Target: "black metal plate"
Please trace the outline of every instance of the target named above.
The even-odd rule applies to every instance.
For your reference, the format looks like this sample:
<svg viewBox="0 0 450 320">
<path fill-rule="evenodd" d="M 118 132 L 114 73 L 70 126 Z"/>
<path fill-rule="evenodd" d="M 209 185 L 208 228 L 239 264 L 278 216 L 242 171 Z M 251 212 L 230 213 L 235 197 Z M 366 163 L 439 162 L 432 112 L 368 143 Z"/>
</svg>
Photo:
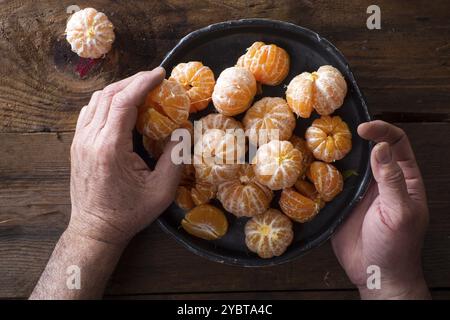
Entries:
<svg viewBox="0 0 450 320">
<path fill-rule="evenodd" d="M 316 33 L 304 28 L 284 22 L 261 19 L 246 19 L 215 24 L 193 32 L 183 38 L 165 58 L 161 65 L 169 72 L 180 62 L 201 61 L 212 69 L 217 79 L 221 71 L 235 64 L 237 60 L 253 42 L 258 41 L 276 44 L 288 51 L 291 58 L 290 73 L 281 85 L 275 87 L 263 86 L 263 96 L 285 96 L 285 87 L 293 77 L 305 71 L 313 72 L 323 65 L 329 64 L 339 69 L 346 79 L 349 90 L 343 106 L 335 112 L 347 122 L 353 134 L 353 149 L 344 159 L 334 164 L 342 171 L 353 170 L 358 171 L 358 176 L 353 176 L 345 181 L 344 191 L 324 208 L 312 222 L 304 224 L 295 223 L 295 239 L 283 256 L 265 260 L 250 252 L 246 247 L 244 239 L 244 227 L 247 219 L 237 219 L 231 214 L 226 213 L 230 227 L 225 237 L 216 241 L 207 241 L 190 236 L 179 226 L 185 212 L 173 204 L 158 220 L 161 227 L 194 253 L 220 263 L 244 266 L 264 266 L 280 264 L 301 256 L 326 241 L 365 193 L 371 178 L 369 162 L 370 144 L 359 137 L 356 131 L 358 124 L 369 121 L 370 117 L 366 104 L 347 63 L 342 54 L 329 42 Z M 315 115 L 309 119 L 299 119 L 295 133 L 303 137 L 306 129 L 317 116 Z M 136 151 L 145 159 L 151 163 L 142 146 L 141 139 L 136 138 Z M 192 116 L 193 121 L 215 110 L 211 103 L 206 110 Z M 272 207 L 278 208 L 278 197 L 272 202 Z M 213 203 L 220 206 L 220 202 Z"/>
</svg>

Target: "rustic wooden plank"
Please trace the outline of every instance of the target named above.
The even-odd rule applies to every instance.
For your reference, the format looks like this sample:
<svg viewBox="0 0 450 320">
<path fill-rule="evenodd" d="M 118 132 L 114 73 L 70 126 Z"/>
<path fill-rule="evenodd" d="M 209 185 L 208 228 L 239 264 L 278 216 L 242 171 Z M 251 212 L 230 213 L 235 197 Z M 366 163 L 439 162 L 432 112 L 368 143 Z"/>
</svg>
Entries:
<svg viewBox="0 0 450 320">
<path fill-rule="evenodd" d="M 56 241 L 66 224 L 70 211 L 69 182 L 69 148 L 73 133 L 6 134 L 2 133 L 0 140 L 0 221 L 8 221 L 0 225 L 0 297 L 23 297 L 29 294 L 43 269 Z M 126 251 L 108 288 L 109 295 L 164 293 L 188 293 L 210 291 L 216 292 L 235 291 L 247 291 L 352 289 L 351 285 L 335 259 L 329 244 L 324 245 L 303 258 L 291 263 L 272 268 L 246 269 L 222 265 L 208 261 L 189 252 L 154 225 L 135 238 Z M 450 218 L 447 211 L 450 206 L 450 169 L 447 164 L 450 153 L 450 123 L 406 123 L 401 125 L 410 136 L 423 172 L 428 191 L 431 216 L 430 228 L 426 240 L 424 252 L 425 273 L 430 285 L 436 288 L 450 287 Z"/>
<path fill-rule="evenodd" d="M 92 6 L 104 11 L 109 15 L 116 26 L 118 35 L 114 51 L 82 81 L 75 73 L 74 67 L 78 60 L 70 51 L 62 36 L 67 17 L 66 8 L 74 2 L 68 0 L 22 1 L 13 0 L 3 3 L 0 9 L 0 65 L 0 132 L 73 131 L 80 108 L 87 103 L 92 92 L 132 73 L 158 65 L 165 53 L 186 33 L 209 24 L 226 20 L 250 17 L 260 17 L 289 21 L 312 29 L 331 40 L 344 53 L 353 69 L 373 113 L 380 116 L 387 112 L 405 112 L 434 113 L 445 115 L 438 118 L 449 121 L 448 103 L 450 96 L 450 45 L 448 41 L 450 37 L 450 3 L 446 0 L 427 1 L 423 0 L 408 1 L 408 7 L 395 1 L 381 0 L 376 3 L 382 8 L 382 30 L 370 31 L 365 27 L 367 6 L 373 3 L 369 1 L 294 1 L 290 0 L 268 1 L 259 0 L 241 1 L 236 0 L 218 1 L 130 1 L 113 2 L 102 0 L 76 2 L 82 7 Z"/>
</svg>

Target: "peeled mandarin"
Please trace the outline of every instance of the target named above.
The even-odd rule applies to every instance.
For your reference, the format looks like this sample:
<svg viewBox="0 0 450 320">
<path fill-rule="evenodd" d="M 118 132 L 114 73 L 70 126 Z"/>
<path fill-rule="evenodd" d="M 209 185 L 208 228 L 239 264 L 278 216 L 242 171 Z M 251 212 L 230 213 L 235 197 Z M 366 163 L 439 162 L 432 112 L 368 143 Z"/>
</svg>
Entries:
<svg viewBox="0 0 450 320">
<path fill-rule="evenodd" d="M 224 236 L 228 229 L 228 222 L 223 212 L 219 209 L 211 205 L 203 204 L 192 209 L 186 214 L 181 223 L 184 230 L 190 234 L 206 240 L 216 240 Z"/>
<path fill-rule="evenodd" d="M 253 144 L 257 145 L 260 139 L 265 139 L 267 142 L 274 139 L 277 140 L 289 140 L 296 125 L 296 120 L 294 115 L 284 99 L 280 98 L 265 97 L 253 104 L 253 106 L 248 109 L 243 120 L 243 122 L 246 132 L 250 135 L 250 140 Z"/>
<path fill-rule="evenodd" d="M 88 8 L 75 12 L 68 20 L 65 32 L 67 41 L 70 43 L 72 51 L 78 54 L 80 57 L 85 58 L 97 59 L 103 56 L 109 52 L 115 39 L 114 27 L 105 14 L 92 8 Z"/>
<path fill-rule="evenodd" d="M 172 71 L 169 80 L 173 80 L 181 84 L 185 89 L 190 99 L 190 112 L 197 112 L 206 108 L 211 100 L 212 93 L 214 88 L 215 82 L 214 74 L 210 68 L 197 61 L 190 61 L 192 62 L 178 64 Z"/>
<path fill-rule="evenodd" d="M 218 113 L 212 113 L 200 119 L 202 127 L 202 133 L 204 133 L 211 129 L 219 129 L 224 131 L 231 130 L 240 129 L 244 129 L 241 123 L 232 117 L 226 116 L 222 114 Z"/>
<path fill-rule="evenodd" d="M 187 187 L 183 186 L 179 186 L 177 189 L 176 193 L 175 202 L 181 209 L 185 210 L 189 210 L 195 207 L 195 204 L 192 198 L 190 190 Z"/>
<path fill-rule="evenodd" d="M 286 250 L 288 246 L 292 243 L 294 235 L 293 229 L 293 225 L 289 218 L 282 214 L 279 210 L 273 209 L 269 209 L 262 214 L 255 216 L 246 223 L 245 230 L 245 241 L 249 250 L 256 253 L 262 258 L 270 258 L 282 255 Z"/>
<path fill-rule="evenodd" d="M 213 104 L 218 111 L 224 115 L 229 116 L 233 116 L 244 112 L 250 105 L 256 93 L 256 80 L 252 73 L 246 69 L 238 67 L 232 67 L 224 70 L 219 76 L 215 85 L 212 96 Z"/>
<path fill-rule="evenodd" d="M 314 108 L 319 115 L 329 115 L 342 106 L 347 92 L 347 85 L 345 80 L 341 73 L 334 67 L 326 65 L 321 67 L 314 73 L 305 72 L 293 78 L 287 87 L 286 98 L 289 105 L 294 113 L 303 118 L 309 118 Z"/>
<path fill-rule="evenodd" d="M 297 222 L 303 223 L 309 221 L 316 216 L 320 209 L 320 205 L 315 201 L 297 192 L 292 188 L 287 188 L 282 191 L 279 203 L 281 209 L 288 217 Z"/>
<path fill-rule="evenodd" d="M 315 120 L 307 130 L 305 135 L 308 147 L 313 153 L 316 159 L 326 162 L 333 162 L 342 159 L 351 151 L 352 145 L 352 135 L 346 123 L 338 116 L 331 117 L 329 116 L 323 116 L 320 118 Z"/>
<path fill-rule="evenodd" d="M 333 165 L 318 161 L 314 161 L 311 165 L 309 169 L 308 175 L 314 185 L 320 196 L 324 201 L 328 202 L 334 199 L 343 189 L 343 178 L 341 174 Z"/>
<path fill-rule="evenodd" d="M 190 103 L 189 98 L 185 90 L 181 85 L 174 81 L 163 80 L 163 82 L 149 93 L 144 104 L 138 110 L 137 128 L 140 133 L 147 136 L 152 139 L 158 140 L 166 138 L 176 129 L 182 126 L 187 120 L 189 116 L 189 111 Z"/>
<path fill-rule="evenodd" d="M 322 208 L 325 206 L 325 202 L 320 198 L 320 196 L 315 187 L 311 182 L 302 179 L 298 179 L 294 186 L 295 186 L 296 191 L 297 191 L 302 195 L 318 203 L 320 208 Z"/>
<path fill-rule="evenodd" d="M 313 154 L 310 149 L 309 149 L 305 140 L 295 135 L 292 135 L 291 139 L 289 140 L 293 145 L 294 147 L 300 151 L 301 151 L 303 157 L 302 161 L 303 165 L 302 170 L 300 177 L 304 177 L 309 166 L 314 160 L 314 158 Z"/>
<path fill-rule="evenodd" d="M 303 166 L 302 162 L 303 158 L 302 153 L 297 149 L 288 141 L 283 141 L 273 140 L 259 148 L 256 153 L 254 160 L 254 169 L 256 177 L 258 181 L 272 190 L 278 190 L 293 186 L 297 180 L 302 170 Z"/>
<path fill-rule="evenodd" d="M 251 71 L 255 77 L 256 81 L 263 84 L 274 86 L 280 84 L 286 77 L 289 72 L 290 62 L 290 58 L 288 54 L 284 49 L 273 44 L 266 44 L 263 42 L 255 42 L 248 48 L 246 53 L 238 59 L 237 66 L 245 68 Z"/>
<path fill-rule="evenodd" d="M 239 176 L 232 180 L 222 183 L 218 187 L 217 198 L 228 212 L 232 213 L 238 217 L 246 216 L 247 217 L 251 217 L 263 213 L 268 209 L 273 196 L 272 191 L 257 181 L 254 174 L 252 166 L 248 164 L 243 164 L 240 169 Z"/>
<path fill-rule="evenodd" d="M 204 181 L 213 185 L 216 186 L 220 183 L 234 179 L 238 176 L 240 166 L 238 163 L 238 155 L 245 155 L 245 145 L 241 146 L 238 142 L 236 136 L 219 129 L 209 129 L 195 145 L 194 153 L 194 165 L 196 172 L 196 176 L 199 181 Z"/>
</svg>

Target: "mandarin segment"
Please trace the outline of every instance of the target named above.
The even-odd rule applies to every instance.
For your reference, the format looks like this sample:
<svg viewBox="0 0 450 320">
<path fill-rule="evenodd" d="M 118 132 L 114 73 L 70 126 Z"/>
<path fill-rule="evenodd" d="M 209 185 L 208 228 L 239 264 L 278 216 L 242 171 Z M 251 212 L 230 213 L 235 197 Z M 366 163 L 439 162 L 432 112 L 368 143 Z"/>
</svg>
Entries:
<svg viewBox="0 0 450 320">
<path fill-rule="evenodd" d="M 246 223 L 245 228 L 245 241 L 247 246 L 250 251 L 255 252 L 259 256 L 266 259 L 282 255 L 293 241 L 294 234 L 293 229 L 293 225 L 289 218 L 282 214 L 279 210 L 273 209 L 268 209 L 265 213 L 255 216 Z"/>
<path fill-rule="evenodd" d="M 311 165 L 308 171 L 309 178 L 313 183 L 320 196 L 324 201 L 328 202 L 334 199 L 343 189 L 343 178 L 341 173 L 333 165 L 318 161 L 314 161 Z"/>
<path fill-rule="evenodd" d="M 297 192 L 292 188 L 287 188 L 282 191 L 279 203 L 281 210 L 289 217 L 293 220 L 297 222 L 304 223 L 311 220 L 316 216 L 320 209 L 319 203 Z"/>
<path fill-rule="evenodd" d="M 272 190 L 278 190 L 293 186 L 297 180 L 302 171 L 303 165 L 302 163 L 303 159 L 302 153 L 297 149 L 288 141 L 283 141 L 273 140 L 259 148 L 256 153 L 254 160 L 254 169 L 256 177 L 258 181 Z"/>
<path fill-rule="evenodd" d="M 286 97 L 288 104 L 294 113 L 303 118 L 309 118 L 314 108 L 319 115 L 329 115 L 342 106 L 345 97 L 347 93 L 347 85 L 345 80 L 341 73 L 334 67 L 327 65 L 321 67 L 314 73 L 305 72 L 293 78 L 289 84 L 286 91 Z"/>
<path fill-rule="evenodd" d="M 247 110 L 243 122 L 246 131 L 250 136 L 250 141 L 257 146 L 259 139 L 265 139 L 267 142 L 271 140 L 289 140 L 296 125 L 295 117 L 284 99 L 275 97 L 265 97 L 253 104 L 253 106 Z"/>
<path fill-rule="evenodd" d="M 342 159 L 351 151 L 352 145 L 352 136 L 347 124 L 338 116 L 331 117 L 329 116 L 323 116 L 320 118 L 315 120 L 307 130 L 305 135 L 308 147 L 317 159 L 327 162 L 333 162 Z"/>
<path fill-rule="evenodd" d="M 263 185 L 256 181 L 252 165 L 246 164 L 241 166 L 239 176 L 232 180 L 220 184 L 218 188 L 217 198 L 228 212 L 232 213 L 238 217 L 244 216 L 249 217 L 265 212 L 268 208 L 273 197 L 272 191 Z"/>
<path fill-rule="evenodd" d="M 149 93 L 144 104 L 139 109 L 136 127 L 140 133 L 147 136 L 152 139 L 158 140 L 166 138 L 171 132 L 180 127 L 187 121 L 189 114 L 189 109 L 190 103 L 188 95 L 181 85 L 174 81 L 163 80 L 163 82 Z"/>
<path fill-rule="evenodd" d="M 290 64 L 290 58 L 288 54 L 284 49 L 273 44 L 266 44 L 263 42 L 255 42 L 248 48 L 246 53 L 238 59 L 237 66 L 245 68 L 252 72 L 257 82 L 264 84 L 274 86 L 280 84 L 286 77 L 289 72 Z"/>
<path fill-rule="evenodd" d="M 214 88 L 215 82 L 214 74 L 210 68 L 197 61 L 190 61 L 192 62 L 178 64 L 172 71 L 169 79 L 180 83 L 186 90 L 190 100 L 190 112 L 197 112 L 206 108 L 211 100 L 212 94 Z"/>
<path fill-rule="evenodd" d="M 207 240 L 216 240 L 224 236 L 228 229 L 228 222 L 224 213 L 219 209 L 211 205 L 203 204 L 192 209 L 186 214 L 181 223 L 182 226 L 185 231 L 194 236 Z"/>
<path fill-rule="evenodd" d="M 245 111 L 250 105 L 256 93 L 257 86 L 255 78 L 251 72 L 246 69 L 237 67 L 232 67 L 224 70 L 219 76 L 215 85 L 212 97 L 213 103 L 216 109 L 221 113 L 228 116 L 231 116 L 239 114 Z"/>
</svg>

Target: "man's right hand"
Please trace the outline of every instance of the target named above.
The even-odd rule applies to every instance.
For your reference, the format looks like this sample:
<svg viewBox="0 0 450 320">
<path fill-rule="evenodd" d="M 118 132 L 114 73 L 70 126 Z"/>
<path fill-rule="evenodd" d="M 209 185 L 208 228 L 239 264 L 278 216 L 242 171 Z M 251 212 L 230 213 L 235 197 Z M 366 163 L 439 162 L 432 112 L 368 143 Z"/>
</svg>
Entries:
<svg viewBox="0 0 450 320">
<path fill-rule="evenodd" d="M 359 126 L 358 133 L 362 138 L 376 142 L 371 155 L 371 165 L 375 181 L 370 187 L 365 197 L 358 205 L 349 218 L 333 237 L 332 242 L 334 251 L 340 263 L 353 283 L 358 287 L 362 298 L 375 299 L 424 299 L 430 297 L 423 275 L 421 264 L 421 250 L 429 218 L 425 190 L 420 172 L 413 152 L 407 137 L 401 129 L 382 121 L 373 121 Z M 369 290 L 366 283 L 368 278 L 367 269 L 371 265 L 379 266 L 381 273 L 381 289 L 375 289 Z"/>
</svg>

